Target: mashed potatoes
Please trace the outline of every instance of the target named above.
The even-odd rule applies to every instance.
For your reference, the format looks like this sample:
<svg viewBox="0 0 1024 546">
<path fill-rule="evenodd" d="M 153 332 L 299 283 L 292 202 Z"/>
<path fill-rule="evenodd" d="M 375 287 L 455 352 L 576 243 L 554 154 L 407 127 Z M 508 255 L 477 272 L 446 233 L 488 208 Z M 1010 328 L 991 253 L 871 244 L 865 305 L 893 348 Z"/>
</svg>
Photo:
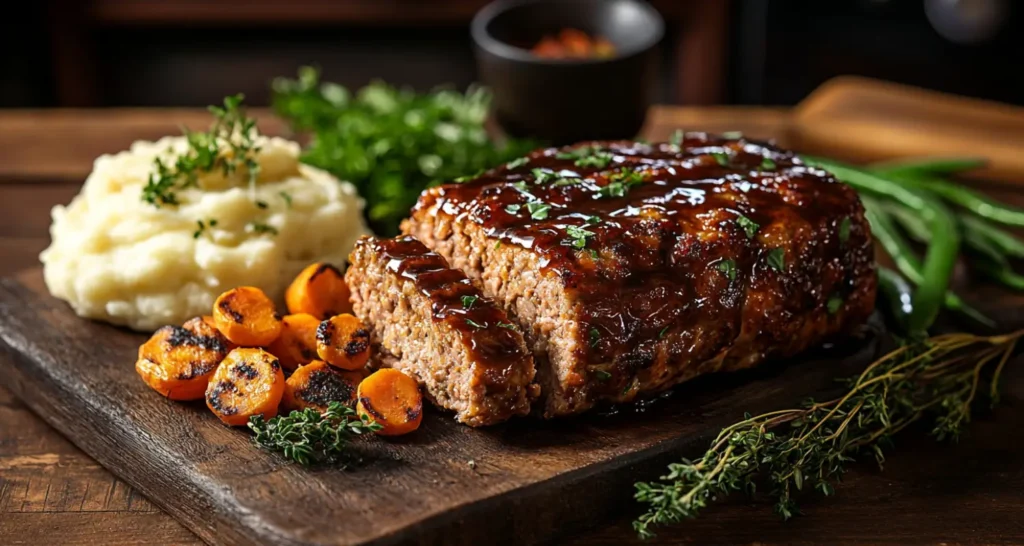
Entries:
<svg viewBox="0 0 1024 546">
<path fill-rule="evenodd" d="M 41 254 L 46 284 L 53 295 L 69 302 L 80 316 L 102 320 L 140 330 L 152 330 L 166 324 L 179 324 L 191 317 L 210 313 L 214 300 L 221 292 L 239 285 L 257 286 L 279 301 L 289 281 L 308 263 L 322 260 L 342 267 L 355 240 L 367 231 L 362 218 L 363 203 L 351 184 L 341 182 L 322 170 L 298 163 L 299 145 L 285 140 L 260 138 L 260 150 L 255 157 L 261 167 L 258 182 L 250 188 L 243 173 L 201 175 L 198 186 L 175 192 L 180 205 L 155 207 L 141 197 L 157 156 L 171 158 L 188 147 L 184 137 L 168 137 L 156 142 L 136 142 L 129 151 L 99 157 L 80 194 L 67 206 L 57 206 L 52 210 L 51 245 Z"/>
</svg>

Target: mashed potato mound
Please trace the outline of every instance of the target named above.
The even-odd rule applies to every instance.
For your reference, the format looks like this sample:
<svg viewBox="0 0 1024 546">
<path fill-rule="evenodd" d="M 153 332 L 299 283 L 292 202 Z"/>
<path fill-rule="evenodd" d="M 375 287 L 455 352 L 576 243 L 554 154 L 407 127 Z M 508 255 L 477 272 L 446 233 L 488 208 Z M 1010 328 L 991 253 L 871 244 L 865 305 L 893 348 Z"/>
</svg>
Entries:
<svg viewBox="0 0 1024 546">
<path fill-rule="evenodd" d="M 223 291 L 241 285 L 258 286 L 278 302 L 291 279 L 306 265 L 317 260 L 343 266 L 356 238 L 368 232 L 362 217 L 363 201 L 350 183 L 340 182 L 327 172 L 299 163 L 299 145 L 286 140 L 260 137 L 260 151 L 255 155 L 261 169 L 257 183 L 250 188 L 245 173 L 237 172 L 227 177 L 218 172 L 200 176 L 198 187 L 175 191 L 179 206 L 154 206 L 141 198 L 156 157 L 170 158 L 188 148 L 184 137 L 168 137 L 155 142 L 135 142 L 129 151 L 99 157 L 81 192 L 66 206 L 53 207 L 50 245 L 41 255 L 47 287 L 54 296 L 66 300 L 79 315 L 149 332 L 165 324 L 180 324 L 192 316 L 210 314 L 214 300 Z"/>
</svg>

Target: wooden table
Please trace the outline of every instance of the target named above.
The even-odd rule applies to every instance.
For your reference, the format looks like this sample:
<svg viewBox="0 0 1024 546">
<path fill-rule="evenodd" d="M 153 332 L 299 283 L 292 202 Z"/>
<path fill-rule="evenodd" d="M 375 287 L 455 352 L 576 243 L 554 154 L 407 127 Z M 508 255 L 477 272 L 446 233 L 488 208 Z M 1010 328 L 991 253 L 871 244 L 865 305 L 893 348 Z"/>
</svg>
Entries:
<svg viewBox="0 0 1024 546">
<path fill-rule="evenodd" d="M 967 436 L 955 445 L 938 445 L 921 430 L 912 430 L 898 438 L 898 449 L 889 454 L 884 473 L 868 462 L 853 465 L 835 497 L 824 499 L 810 494 L 801 502 L 806 515 L 784 523 L 772 514 L 770 499 L 735 496 L 710 508 L 702 518 L 661 531 L 658 538 L 646 544 L 713 543 L 809 544 L 828 543 L 857 544 L 1024 543 L 1024 444 L 1018 437 L 1024 429 L 1024 372 L 1011 369 L 1006 379 L 1003 404 L 991 413 L 977 417 Z M 36 544 L 42 542 L 65 544 L 198 544 L 197 538 L 49 428 L 0 386 L 0 544 Z M 0 274 L 6 275 L 37 264 L 37 255 L 48 243 L 49 208 L 70 200 L 89 171 L 93 157 L 122 149 L 137 138 L 153 138 L 176 132 L 179 124 L 202 128 L 208 121 L 204 112 L 189 110 L 108 110 L 104 111 L 0 112 Z M 786 110 L 751 108 L 660 108 L 653 110 L 646 132 L 653 138 L 663 138 L 676 127 L 711 131 L 740 130 L 751 136 L 787 139 L 790 118 Z M 579 535 L 570 544 L 637 544 L 629 524 L 639 507 L 624 497 L 621 517 Z M 985 189 L 1003 200 L 1024 204 L 1024 197 L 1007 187 L 992 186 Z M 265 132 L 280 133 L 284 127 L 261 112 Z"/>
</svg>

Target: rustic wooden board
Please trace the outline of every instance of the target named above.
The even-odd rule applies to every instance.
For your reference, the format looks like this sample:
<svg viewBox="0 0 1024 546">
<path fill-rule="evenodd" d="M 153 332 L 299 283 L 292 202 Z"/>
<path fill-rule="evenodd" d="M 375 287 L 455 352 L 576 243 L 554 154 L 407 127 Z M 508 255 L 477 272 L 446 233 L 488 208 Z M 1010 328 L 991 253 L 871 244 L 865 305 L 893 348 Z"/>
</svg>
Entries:
<svg viewBox="0 0 1024 546">
<path fill-rule="evenodd" d="M 526 419 L 481 431 L 458 425 L 447 415 L 431 411 L 416 434 L 395 440 L 372 438 L 358 444 L 367 461 L 348 472 L 332 468 L 306 469 L 253 447 L 246 431 L 224 427 L 199 403 L 185 404 L 166 400 L 144 386 L 132 369 L 140 335 L 77 318 L 66 305 L 46 295 L 38 270 L 18 278 L 0 280 L 0 363 L 10 388 L 36 412 L 89 454 L 211 544 L 390 544 L 394 543 L 455 544 L 533 543 L 562 536 L 624 510 L 639 510 L 630 502 L 633 481 L 656 474 L 659 468 L 682 452 L 699 453 L 711 435 L 745 411 L 774 410 L 835 387 L 833 377 L 853 373 L 875 357 L 883 343 L 877 324 L 840 346 L 747 372 L 701 379 L 682 386 L 670 396 L 646 408 L 553 422 Z"/>
</svg>

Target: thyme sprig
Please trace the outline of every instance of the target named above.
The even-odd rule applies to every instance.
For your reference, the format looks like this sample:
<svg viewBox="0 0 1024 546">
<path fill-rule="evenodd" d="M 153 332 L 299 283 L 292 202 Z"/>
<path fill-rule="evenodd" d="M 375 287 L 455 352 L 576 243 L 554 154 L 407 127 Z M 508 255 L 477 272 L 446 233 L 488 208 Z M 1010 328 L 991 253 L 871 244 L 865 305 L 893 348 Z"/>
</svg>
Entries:
<svg viewBox="0 0 1024 546">
<path fill-rule="evenodd" d="M 653 536 L 652 527 L 695 517 L 709 502 L 738 490 L 754 491 L 757 485 L 767 482 L 775 499 L 775 512 L 787 519 L 799 511 L 792 495 L 807 487 L 831 496 L 834 482 L 843 475 L 844 465 L 863 453 L 872 455 L 880 467 L 884 462 L 883 449 L 890 437 L 909 425 L 926 417 L 933 418 L 932 434 L 939 440 L 955 438 L 970 419 L 972 406 L 979 392 L 987 390 L 993 402 L 998 398 L 998 379 L 1016 344 L 1024 334 L 1023 330 L 1009 334 L 987 337 L 964 333 L 944 334 L 898 348 L 868 366 L 859 376 L 846 380 L 849 390 L 842 397 L 825 402 L 808 401 L 800 408 L 775 411 L 756 416 L 746 414 L 743 420 L 722 430 L 702 457 L 669 465 L 667 474 L 657 481 L 636 483 L 635 499 L 649 507 L 632 525 L 642 538 Z"/>
<path fill-rule="evenodd" d="M 183 129 L 187 144 L 186 151 L 173 157 L 173 162 L 168 162 L 165 158 L 157 157 L 154 161 L 154 172 L 151 172 L 142 192 L 142 199 L 158 208 L 163 205 L 175 206 L 179 204 L 176 191 L 198 186 L 200 174 L 219 171 L 226 177 L 244 169 L 250 188 L 254 186 L 260 171 L 260 165 L 255 158 L 261 147 L 257 144 L 259 135 L 255 120 L 246 116 L 242 103 L 244 95 L 238 94 L 224 98 L 223 107 L 213 106 L 208 107 L 215 119 L 208 132 L 195 132 Z"/>
<path fill-rule="evenodd" d="M 281 453 L 286 457 L 302 465 L 308 465 L 319 462 L 330 463 L 344 463 L 344 457 L 349 443 L 352 437 L 381 429 L 381 425 L 371 421 L 366 416 L 357 416 L 353 409 L 338 402 L 331 402 L 323 414 L 311 408 L 292 412 L 286 416 L 277 416 L 267 420 L 258 415 L 251 418 L 247 426 L 254 432 L 254 441 L 259 447 Z"/>
</svg>

